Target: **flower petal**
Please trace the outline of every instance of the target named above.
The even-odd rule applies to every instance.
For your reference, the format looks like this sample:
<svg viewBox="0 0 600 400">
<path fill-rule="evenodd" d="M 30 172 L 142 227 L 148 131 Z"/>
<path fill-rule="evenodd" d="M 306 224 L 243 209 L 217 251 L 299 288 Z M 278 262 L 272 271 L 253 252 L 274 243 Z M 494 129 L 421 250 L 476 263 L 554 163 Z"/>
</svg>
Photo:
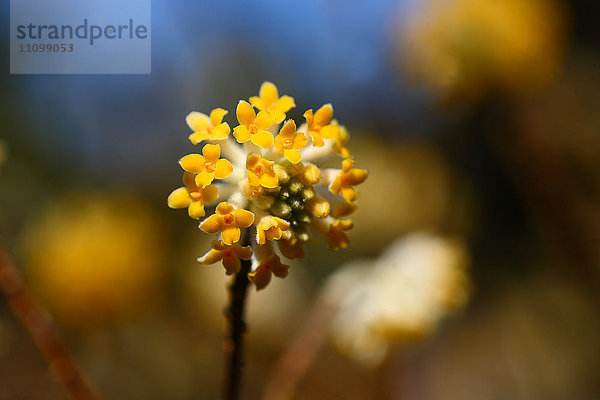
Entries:
<svg viewBox="0 0 600 400">
<path fill-rule="evenodd" d="M 246 163 L 246 167 L 247 169 L 251 169 L 255 167 L 261 159 L 261 156 L 256 154 L 249 154 L 247 157 Z"/>
<path fill-rule="evenodd" d="M 290 119 L 285 123 L 281 129 L 280 128 L 279 135 L 280 135 L 286 138 L 292 138 L 296 132 L 297 127 L 294 121 Z"/>
<path fill-rule="evenodd" d="M 206 128 L 210 125 L 210 121 L 209 117 L 205 114 L 198 112 L 193 111 L 189 113 L 186 117 L 186 122 L 192 131 L 197 132 L 206 131 Z"/>
<path fill-rule="evenodd" d="M 331 120 L 333 116 L 333 108 L 331 104 L 326 104 L 321 107 L 314 115 L 314 119 L 315 123 L 321 126 L 323 126 L 328 125 Z"/>
<path fill-rule="evenodd" d="M 308 109 L 303 115 L 305 117 L 306 121 L 307 124 L 309 128 L 313 126 L 314 120 L 313 110 L 312 109 Z"/>
<path fill-rule="evenodd" d="M 168 197 L 167 202 L 169 207 L 176 209 L 188 207 L 190 205 L 191 201 L 188 190 L 184 186 L 174 190 Z"/>
<path fill-rule="evenodd" d="M 308 142 L 308 138 L 301 132 L 297 132 L 293 140 L 293 148 L 299 150 L 304 148 Z"/>
<path fill-rule="evenodd" d="M 265 103 L 260 97 L 256 96 L 253 96 L 249 99 L 251 104 L 256 108 L 260 110 L 264 110 L 266 108 L 266 104 Z"/>
<path fill-rule="evenodd" d="M 252 106 L 247 102 L 241 100 L 238 104 L 236 111 L 236 115 L 239 123 L 247 126 L 254 122 L 255 118 L 256 118 L 256 114 Z"/>
<path fill-rule="evenodd" d="M 253 213 L 244 209 L 237 209 L 233 211 L 233 213 L 235 217 L 235 224 L 239 227 L 246 228 L 252 225 L 254 221 L 254 217 L 255 218 Z"/>
<path fill-rule="evenodd" d="M 350 170 L 347 175 L 347 180 L 350 185 L 357 185 L 363 183 L 366 179 L 368 175 L 368 171 L 362 169 L 358 169 L 357 168 Z"/>
<path fill-rule="evenodd" d="M 338 175 L 330 185 L 329 188 L 330 192 L 334 194 L 334 195 L 338 195 L 339 194 L 342 187 L 342 184 L 341 177 Z"/>
<path fill-rule="evenodd" d="M 188 172 L 193 174 L 197 174 L 204 171 L 205 160 L 203 156 L 199 154 L 189 154 L 180 159 L 179 164 L 181 165 L 182 169 Z"/>
<path fill-rule="evenodd" d="M 224 224 L 222 216 L 215 214 L 213 214 L 203 221 L 200 225 L 200 229 L 207 233 L 214 233 L 219 232 L 222 228 Z"/>
<path fill-rule="evenodd" d="M 216 186 L 210 185 L 201 189 L 202 199 L 203 204 L 209 204 L 217 200 L 218 196 L 218 189 Z"/>
<path fill-rule="evenodd" d="M 240 125 L 235 128 L 234 127 L 233 134 L 234 136 L 238 142 L 239 143 L 244 143 L 250 140 L 251 136 L 251 135 L 246 126 L 242 125 Z"/>
<path fill-rule="evenodd" d="M 213 264 L 221 260 L 223 255 L 222 251 L 211 249 L 206 254 L 196 260 L 201 264 L 206 265 L 208 265 Z"/>
<path fill-rule="evenodd" d="M 285 95 L 283 96 L 277 100 L 276 104 L 275 109 L 284 113 L 285 113 L 295 106 L 295 103 L 294 99 L 290 96 Z"/>
<path fill-rule="evenodd" d="M 302 157 L 302 156 L 298 150 L 292 149 L 285 149 L 283 153 L 285 158 L 291 162 L 291 163 L 296 164 L 301 161 Z"/>
<path fill-rule="evenodd" d="M 202 151 L 203 155 L 206 160 L 207 161 L 212 162 L 216 162 L 220 157 L 221 152 L 220 147 L 220 145 L 216 144 L 207 144 L 203 147 Z"/>
<path fill-rule="evenodd" d="M 321 136 L 327 139 L 337 139 L 339 135 L 339 128 L 335 126 L 330 124 L 325 126 L 321 128 L 320 132 Z"/>
<path fill-rule="evenodd" d="M 314 131 L 310 131 L 313 141 L 313 145 L 316 147 L 322 147 L 324 146 L 324 142 L 323 139 L 319 133 L 319 132 Z"/>
<path fill-rule="evenodd" d="M 261 129 L 265 130 L 270 128 L 273 124 L 274 122 L 273 118 L 269 112 L 265 111 L 260 111 L 256 117 L 255 121 L 254 121 L 256 125 L 257 126 Z"/>
<path fill-rule="evenodd" d="M 240 259 L 234 254 L 231 254 L 231 255 L 223 257 L 223 265 L 226 271 L 226 275 L 231 275 L 236 273 L 239 272 L 241 265 Z"/>
<path fill-rule="evenodd" d="M 209 137 L 209 134 L 205 131 L 198 131 L 189 135 L 188 138 L 192 144 L 196 145 Z"/>
<path fill-rule="evenodd" d="M 228 123 L 224 122 L 216 126 L 213 129 L 211 133 L 211 139 L 216 140 L 222 140 L 227 139 L 231 130 L 231 129 Z"/>
<path fill-rule="evenodd" d="M 346 201 L 351 203 L 351 202 L 355 201 L 358 196 L 357 192 L 353 187 L 349 186 L 342 186 L 341 191 L 342 196 Z"/>
<path fill-rule="evenodd" d="M 197 186 L 202 188 L 212 183 L 214 179 L 214 173 L 206 172 L 202 172 L 195 176 L 195 182 Z"/>
<path fill-rule="evenodd" d="M 234 243 L 238 242 L 240 240 L 241 232 L 239 228 L 234 226 L 227 226 L 222 230 L 221 235 L 223 243 L 227 245 L 231 245 Z"/>
<path fill-rule="evenodd" d="M 241 246 L 237 244 L 233 246 L 233 250 L 239 259 L 248 260 L 252 257 L 253 251 L 251 247 L 249 246 Z"/>
<path fill-rule="evenodd" d="M 273 109 L 268 111 L 274 123 L 280 123 L 285 119 L 286 115 L 284 112 L 277 110 Z"/>
<path fill-rule="evenodd" d="M 228 111 L 221 108 L 216 108 L 211 111 L 210 116 L 210 121 L 212 125 L 216 127 L 217 125 L 221 124 L 223 118 L 227 113 L 228 115 Z"/>
<path fill-rule="evenodd" d="M 277 87 L 271 82 L 265 81 L 261 86 L 259 92 L 259 96 L 265 103 L 267 107 L 271 104 L 276 102 L 279 96 Z"/>
<path fill-rule="evenodd" d="M 216 209 L 216 213 L 220 215 L 225 215 L 231 213 L 233 210 L 233 206 L 229 204 L 226 202 L 221 202 L 217 205 Z"/>
<path fill-rule="evenodd" d="M 199 219 L 205 215 L 205 211 L 204 206 L 202 201 L 192 201 L 188 208 L 188 214 L 191 218 L 195 219 Z"/>
<path fill-rule="evenodd" d="M 217 179 L 223 179 L 229 176 L 233 171 L 233 167 L 231 163 L 226 159 L 221 159 L 217 161 L 214 174 Z"/>
<path fill-rule="evenodd" d="M 255 134 L 251 136 L 251 141 L 256 145 L 264 149 L 268 149 L 269 148 L 273 145 L 274 141 L 273 136 L 271 132 L 264 130 L 260 130 L 262 131 L 259 131 Z"/>
<path fill-rule="evenodd" d="M 271 271 L 265 266 L 259 265 L 257 269 L 253 272 L 248 274 L 249 280 L 255 284 L 257 290 L 261 290 L 265 288 L 269 284 L 271 280 Z"/>
<path fill-rule="evenodd" d="M 275 173 L 273 173 L 265 172 L 260 178 L 260 185 L 266 188 L 274 188 L 278 186 L 278 179 Z"/>
</svg>

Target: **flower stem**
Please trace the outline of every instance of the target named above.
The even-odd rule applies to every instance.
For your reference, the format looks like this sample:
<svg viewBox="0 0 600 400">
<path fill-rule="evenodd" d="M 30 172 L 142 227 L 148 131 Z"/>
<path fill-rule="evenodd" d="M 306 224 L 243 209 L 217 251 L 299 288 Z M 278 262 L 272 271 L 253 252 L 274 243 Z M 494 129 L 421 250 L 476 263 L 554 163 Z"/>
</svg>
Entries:
<svg viewBox="0 0 600 400">
<path fill-rule="evenodd" d="M 19 273 L 3 250 L 0 248 L 0 290 L 6 298 L 11 309 L 27 331 L 50 366 L 58 382 L 72 400 L 95 400 L 99 398 L 79 369 L 57 329 L 52 319 L 45 310 L 32 296 L 21 279 Z"/>
<path fill-rule="evenodd" d="M 242 337 L 246 330 L 246 326 L 244 320 L 244 309 L 247 291 L 249 283 L 248 277 L 251 267 L 251 261 L 241 260 L 241 266 L 240 271 L 236 274 L 232 283 L 229 288 L 230 294 L 230 304 L 226 312 L 226 316 L 228 321 L 228 331 L 224 343 L 224 349 L 226 361 L 226 370 L 224 390 L 224 398 L 227 400 L 238 400 L 240 391 L 242 371 Z"/>
</svg>

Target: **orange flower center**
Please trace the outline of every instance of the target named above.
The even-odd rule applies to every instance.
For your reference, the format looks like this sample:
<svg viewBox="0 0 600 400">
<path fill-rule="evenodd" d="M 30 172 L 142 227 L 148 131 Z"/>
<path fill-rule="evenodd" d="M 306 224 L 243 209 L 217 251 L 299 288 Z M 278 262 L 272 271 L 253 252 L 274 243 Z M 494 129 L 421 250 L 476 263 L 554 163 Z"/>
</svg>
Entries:
<svg viewBox="0 0 600 400">
<path fill-rule="evenodd" d="M 189 193 L 191 198 L 195 201 L 198 201 L 202 199 L 202 194 L 198 191 L 194 191 Z"/>
<path fill-rule="evenodd" d="M 262 165 L 258 164 L 253 168 L 253 172 L 258 175 L 260 175 L 264 174 L 264 169 Z"/>
<path fill-rule="evenodd" d="M 232 253 L 232 249 L 226 249 L 224 250 L 223 251 L 223 255 L 226 257 L 231 257 Z"/>
<path fill-rule="evenodd" d="M 252 123 L 248 128 L 249 133 L 251 134 L 255 134 L 259 131 L 259 127 L 256 124 Z"/>
<path fill-rule="evenodd" d="M 233 223 L 234 222 L 234 218 L 233 214 L 229 213 L 231 214 L 227 214 L 224 216 L 223 217 L 224 222 L 229 225 Z"/>
<path fill-rule="evenodd" d="M 293 144 L 293 139 L 291 138 L 285 138 L 287 139 L 283 139 L 282 143 L 284 148 L 288 149 L 292 148 Z"/>
<path fill-rule="evenodd" d="M 214 173 L 214 172 L 216 169 L 216 162 L 215 162 L 210 161 L 205 163 L 205 168 L 206 172 Z"/>
</svg>

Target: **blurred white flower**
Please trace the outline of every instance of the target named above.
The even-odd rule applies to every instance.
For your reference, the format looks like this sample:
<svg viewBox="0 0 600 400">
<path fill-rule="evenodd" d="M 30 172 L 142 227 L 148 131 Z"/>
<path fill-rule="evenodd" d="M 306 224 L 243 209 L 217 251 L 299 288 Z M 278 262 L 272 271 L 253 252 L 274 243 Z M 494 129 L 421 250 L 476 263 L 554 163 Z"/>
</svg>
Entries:
<svg viewBox="0 0 600 400">
<path fill-rule="evenodd" d="M 383 362 L 392 344 L 403 345 L 422 338 L 433 332 L 443 318 L 466 303 L 469 291 L 469 281 L 467 273 L 468 259 L 466 249 L 459 241 L 423 234 L 414 234 L 395 242 L 378 260 L 352 262 L 333 276 L 328 283 L 327 291 L 334 297 L 343 293 L 339 310 L 333 321 L 331 331 L 333 341 L 342 352 L 368 366 L 374 367 Z"/>
</svg>

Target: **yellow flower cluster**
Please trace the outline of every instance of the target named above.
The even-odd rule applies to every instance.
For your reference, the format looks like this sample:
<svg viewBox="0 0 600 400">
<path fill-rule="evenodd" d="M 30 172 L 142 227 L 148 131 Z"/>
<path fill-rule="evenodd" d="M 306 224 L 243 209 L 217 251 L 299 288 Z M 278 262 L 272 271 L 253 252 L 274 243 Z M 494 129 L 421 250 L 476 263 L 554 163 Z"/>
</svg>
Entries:
<svg viewBox="0 0 600 400">
<path fill-rule="evenodd" d="M 443 98 L 450 100 L 477 99 L 488 89 L 518 94 L 535 90 L 552 80 L 560 68 L 565 40 L 565 15 L 561 2 L 550 0 L 425 0 L 417 6 L 399 33 L 402 64 L 411 76 L 420 80 L 429 86 Z"/>
<path fill-rule="evenodd" d="M 286 113 L 296 105 L 291 96 L 281 96 L 273 83 L 263 82 L 258 95 L 239 102 L 236 111 L 237 126 L 232 129 L 223 119 L 229 112 L 221 108 L 214 109 L 209 115 L 193 111 L 185 119 L 192 132 L 188 139 L 195 145 L 202 145 L 201 154 L 188 154 L 180 160 L 184 186 L 174 190 L 168 197 L 168 205 L 172 208 L 187 208 L 191 218 L 200 219 L 206 216 L 205 207 L 222 198 L 211 215 L 201 221 L 200 227 L 204 232 L 218 235 L 207 253 L 197 260 L 204 265 L 222 261 L 228 275 L 240 271 L 241 260 L 252 260 L 252 270 L 248 276 L 258 289 L 266 288 L 273 275 L 282 278 L 286 276 L 289 267 L 281 262 L 280 256 L 290 259 L 304 258 L 303 245 L 310 239 L 311 229 L 324 235 L 333 250 L 347 247 L 349 243 L 346 231 L 352 228 L 352 220 L 343 219 L 356 209 L 355 202 L 358 196 L 355 186 L 365 181 L 367 170 L 353 168 L 353 158 L 346 146 L 349 136 L 345 128 L 333 119 L 333 107 L 327 103 L 315 112 L 311 109 L 304 113 L 305 122 L 299 128 L 292 119 L 286 120 Z M 323 168 L 318 165 L 319 160 L 333 156 L 342 159 L 341 168 Z"/>
</svg>

